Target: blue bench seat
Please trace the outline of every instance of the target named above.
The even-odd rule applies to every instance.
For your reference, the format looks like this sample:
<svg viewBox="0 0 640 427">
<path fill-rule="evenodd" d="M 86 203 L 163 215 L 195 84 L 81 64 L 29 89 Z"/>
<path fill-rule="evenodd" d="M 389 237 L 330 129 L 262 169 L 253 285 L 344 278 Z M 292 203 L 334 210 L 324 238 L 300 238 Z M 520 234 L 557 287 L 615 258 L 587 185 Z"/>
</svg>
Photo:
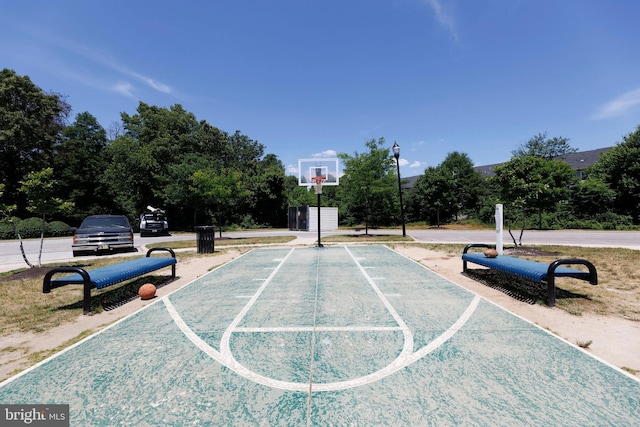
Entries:
<svg viewBox="0 0 640 427">
<path fill-rule="evenodd" d="M 88 314 L 91 310 L 90 297 L 92 288 L 102 289 L 149 273 L 170 266 L 172 267 L 172 278 L 175 278 L 175 266 L 177 262 L 174 251 L 169 248 L 152 248 L 147 253 L 145 257 L 127 261 L 93 270 L 88 271 L 79 267 L 56 267 L 50 270 L 45 276 L 43 283 L 43 293 L 49 293 L 52 289 L 66 285 L 73 284 L 84 286 L 84 314 Z M 171 256 L 169 257 L 150 257 L 151 253 L 155 251 L 167 251 Z M 76 273 L 67 276 L 51 279 L 57 273 Z"/>
<path fill-rule="evenodd" d="M 547 304 L 550 306 L 555 306 L 555 277 L 569 277 L 590 282 L 593 286 L 597 284 L 597 272 L 592 263 L 586 260 L 574 258 L 556 260 L 549 264 L 503 255 L 499 255 L 494 258 L 487 257 L 482 253 L 472 253 L 467 251 L 472 248 L 490 248 L 490 245 L 482 244 L 470 244 L 465 247 L 462 257 L 463 263 L 463 272 L 467 272 L 467 263 L 469 262 L 512 275 L 540 283 L 546 283 L 548 288 Z M 565 267 L 562 265 L 582 265 L 587 267 L 588 271 Z"/>
</svg>

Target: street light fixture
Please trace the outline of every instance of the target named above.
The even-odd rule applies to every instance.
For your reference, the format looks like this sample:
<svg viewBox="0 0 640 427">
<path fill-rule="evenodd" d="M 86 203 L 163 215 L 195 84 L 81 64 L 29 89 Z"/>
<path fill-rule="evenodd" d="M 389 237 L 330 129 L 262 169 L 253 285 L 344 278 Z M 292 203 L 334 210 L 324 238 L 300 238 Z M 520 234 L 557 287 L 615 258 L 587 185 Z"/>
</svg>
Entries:
<svg viewBox="0 0 640 427">
<path fill-rule="evenodd" d="M 402 193 L 402 189 L 400 171 L 399 164 L 400 150 L 400 146 L 394 140 L 393 150 L 394 156 L 396 160 L 398 180 L 399 195 L 400 203 L 401 216 L 402 226 L 403 237 L 406 237 L 405 221 L 404 214 L 403 200 Z"/>
</svg>

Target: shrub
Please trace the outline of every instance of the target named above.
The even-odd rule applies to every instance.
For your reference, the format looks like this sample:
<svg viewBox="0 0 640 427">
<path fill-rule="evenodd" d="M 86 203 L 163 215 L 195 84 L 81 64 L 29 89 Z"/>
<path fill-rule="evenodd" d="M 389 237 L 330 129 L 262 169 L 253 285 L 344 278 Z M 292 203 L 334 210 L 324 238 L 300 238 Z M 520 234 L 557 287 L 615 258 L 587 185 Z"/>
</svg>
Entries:
<svg viewBox="0 0 640 427">
<path fill-rule="evenodd" d="M 17 227 L 20 234 L 22 238 L 37 238 L 41 236 L 42 226 L 42 218 L 31 217 L 33 218 L 28 218 L 19 222 Z"/>
<path fill-rule="evenodd" d="M 57 237 L 68 236 L 72 235 L 69 225 L 61 221 L 54 221 L 46 224 L 46 237 Z"/>
<path fill-rule="evenodd" d="M 14 239 L 17 237 L 15 234 L 13 225 L 7 222 L 0 222 L 0 239 L 5 240 L 10 239 Z"/>
<path fill-rule="evenodd" d="M 240 226 L 243 229 L 254 229 L 259 228 L 259 225 L 256 223 L 251 215 L 245 215 L 242 219 Z"/>
<path fill-rule="evenodd" d="M 6 240 L 7 239 L 16 239 L 17 235 L 15 233 L 15 228 L 14 224 L 18 224 L 21 220 L 20 218 L 16 217 L 11 217 L 9 218 L 4 218 L 0 219 L 0 239 Z"/>
</svg>

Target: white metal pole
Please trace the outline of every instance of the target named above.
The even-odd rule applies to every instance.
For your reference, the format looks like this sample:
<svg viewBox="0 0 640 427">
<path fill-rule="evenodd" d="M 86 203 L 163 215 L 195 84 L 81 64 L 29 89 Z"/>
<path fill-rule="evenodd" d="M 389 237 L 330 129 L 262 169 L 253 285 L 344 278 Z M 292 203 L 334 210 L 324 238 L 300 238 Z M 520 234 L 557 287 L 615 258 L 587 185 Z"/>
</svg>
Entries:
<svg viewBox="0 0 640 427">
<path fill-rule="evenodd" d="M 497 204 L 495 212 L 496 230 L 496 249 L 499 255 L 503 254 L 503 204 Z"/>
</svg>

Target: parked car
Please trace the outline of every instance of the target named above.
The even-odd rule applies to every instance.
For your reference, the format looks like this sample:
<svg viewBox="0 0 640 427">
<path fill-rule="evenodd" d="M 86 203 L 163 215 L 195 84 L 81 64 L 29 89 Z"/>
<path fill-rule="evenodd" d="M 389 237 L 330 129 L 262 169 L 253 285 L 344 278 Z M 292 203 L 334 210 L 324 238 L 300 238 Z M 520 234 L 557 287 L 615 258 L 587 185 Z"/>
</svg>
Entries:
<svg viewBox="0 0 640 427">
<path fill-rule="evenodd" d="M 140 236 L 142 237 L 154 235 L 169 235 L 169 227 L 165 211 L 148 206 L 146 211 L 140 216 Z"/>
<path fill-rule="evenodd" d="M 124 250 L 129 251 L 134 249 L 133 230 L 126 216 L 122 215 L 93 215 L 85 218 L 76 230 L 74 234 L 72 248 L 74 257 L 86 253 L 96 253 L 105 251 L 112 252 L 118 250 Z"/>
</svg>

